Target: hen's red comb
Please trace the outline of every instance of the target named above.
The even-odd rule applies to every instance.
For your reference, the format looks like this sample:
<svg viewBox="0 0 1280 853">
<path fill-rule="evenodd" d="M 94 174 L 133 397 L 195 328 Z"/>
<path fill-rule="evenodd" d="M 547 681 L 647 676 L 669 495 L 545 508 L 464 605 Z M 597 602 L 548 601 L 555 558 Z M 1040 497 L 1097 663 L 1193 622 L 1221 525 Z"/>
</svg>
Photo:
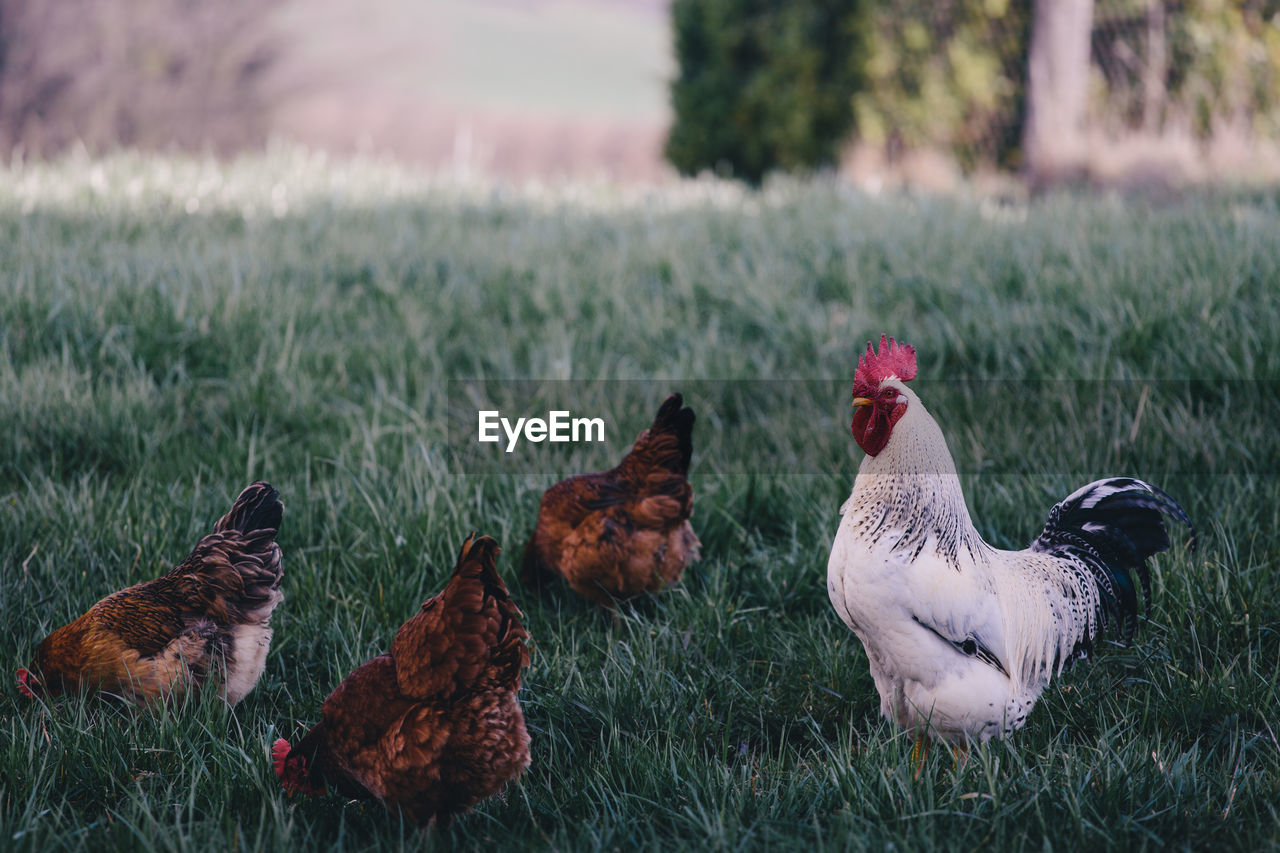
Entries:
<svg viewBox="0 0 1280 853">
<path fill-rule="evenodd" d="M 866 351 L 860 359 L 855 372 L 855 385 L 865 385 L 875 388 L 885 379 L 894 376 L 903 381 L 910 381 L 916 376 L 917 366 L 914 349 L 911 345 L 897 343 L 894 339 L 882 334 L 878 352 L 873 349 L 872 343 L 868 342 Z"/>
<path fill-rule="evenodd" d="M 286 760 L 290 752 L 291 748 L 288 742 L 284 738 L 279 738 L 274 743 L 272 749 L 272 759 L 275 771 L 278 777 L 283 778 L 284 774 Z"/>
<path fill-rule="evenodd" d="M 28 698 L 32 699 L 36 698 L 34 693 L 28 685 L 28 681 L 30 674 L 28 670 L 24 668 L 19 668 L 16 673 L 18 681 L 18 688 L 21 693 Z"/>
</svg>

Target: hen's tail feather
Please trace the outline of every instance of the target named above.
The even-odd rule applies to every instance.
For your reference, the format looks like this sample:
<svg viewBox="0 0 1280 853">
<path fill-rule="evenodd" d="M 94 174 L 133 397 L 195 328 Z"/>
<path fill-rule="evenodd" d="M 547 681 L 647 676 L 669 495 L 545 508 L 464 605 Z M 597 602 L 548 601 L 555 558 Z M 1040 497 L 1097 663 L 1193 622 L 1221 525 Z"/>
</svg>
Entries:
<svg viewBox="0 0 1280 853">
<path fill-rule="evenodd" d="M 529 637 L 521 622 L 521 612 L 510 597 L 495 564 L 500 548 L 494 539 L 473 534 L 464 544 L 453 574 L 445 589 L 422 605 L 422 610 L 398 629 L 391 648 L 397 682 L 403 695 L 417 699 L 454 696 L 503 685 L 492 677 L 495 672 L 510 673 L 514 661 L 519 660 L 521 666 L 528 664 L 528 652 L 523 642 Z"/>
<path fill-rule="evenodd" d="M 245 488 L 236 500 L 230 510 L 214 525 L 214 533 L 220 533 L 233 530 L 246 534 L 259 530 L 268 530 L 274 533 L 278 531 L 283 516 L 283 505 L 279 498 L 279 492 L 265 481 L 258 481 Z"/>
<path fill-rule="evenodd" d="M 511 599 L 507 588 L 496 568 L 496 559 L 502 548 L 493 538 L 486 536 L 479 537 L 473 532 L 464 547 L 455 572 L 455 578 L 469 568 L 482 583 L 485 596 L 496 600 L 501 616 L 500 642 L 505 646 L 514 641 L 524 659 L 523 665 L 527 665 L 527 651 L 521 642 L 529 636 L 520 622 L 521 612 Z"/>
<path fill-rule="evenodd" d="M 499 675 L 497 686 L 520 687 L 520 669 L 529 665 L 528 647 L 524 644 L 529 635 L 520 620 L 521 611 L 511 600 L 507 588 L 496 568 L 496 557 L 502 551 L 496 540 L 486 536 L 478 537 L 474 531 L 464 546 L 455 575 L 462 574 L 468 565 L 482 583 L 485 596 L 496 600 L 499 614 L 498 641 L 490 654 L 495 673 Z"/>
<path fill-rule="evenodd" d="M 215 524 L 214 532 L 200 540 L 186 559 L 166 576 L 168 582 L 176 584 L 182 596 L 188 601 L 201 603 L 206 613 L 222 624 L 240 624 L 265 620 L 282 597 L 278 591 L 284 574 L 281 551 L 275 540 L 283 513 L 283 505 L 276 490 L 267 483 L 257 482 L 246 488 L 237 499 L 230 511 Z"/>
<path fill-rule="evenodd" d="M 651 436 L 667 433 L 674 435 L 677 441 L 678 459 L 670 467 L 678 473 L 686 474 L 690 465 L 692 453 L 692 431 L 696 418 L 692 409 L 684 406 L 681 393 L 673 393 L 662 404 L 649 431 Z"/>
<path fill-rule="evenodd" d="M 1149 606 L 1150 580 L 1146 559 L 1171 547 L 1164 519 L 1166 514 L 1187 526 L 1192 535 L 1192 548 L 1195 543 L 1195 530 L 1189 517 L 1177 501 L 1160 489 L 1135 478 L 1118 477 L 1096 481 L 1083 487 L 1052 508 L 1044 530 L 1030 546 L 1030 550 L 1070 559 L 1086 567 L 1100 592 L 1099 623 L 1104 626 L 1109 615 L 1119 620 L 1121 637 L 1128 642 L 1136 630 L 1138 610 L 1135 573 L 1143 588 L 1144 607 Z"/>
<path fill-rule="evenodd" d="M 462 547 L 452 578 L 471 577 L 480 580 L 485 595 L 503 601 L 509 600 L 509 595 L 507 589 L 496 569 L 496 560 L 501 548 L 495 540 L 488 536 L 478 536 L 473 530 Z"/>
<path fill-rule="evenodd" d="M 496 577 L 496 557 L 502 551 L 496 540 L 488 536 L 480 536 L 473 530 L 462 545 L 453 575 L 474 574 L 481 577 L 491 574 Z"/>
</svg>

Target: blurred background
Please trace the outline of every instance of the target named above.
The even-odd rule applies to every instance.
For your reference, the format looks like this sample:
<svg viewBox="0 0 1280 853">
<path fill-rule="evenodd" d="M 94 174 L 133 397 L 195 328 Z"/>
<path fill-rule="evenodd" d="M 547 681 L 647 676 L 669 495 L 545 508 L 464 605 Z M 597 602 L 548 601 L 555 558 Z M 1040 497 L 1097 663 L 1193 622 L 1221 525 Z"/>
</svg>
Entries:
<svg viewBox="0 0 1280 853">
<path fill-rule="evenodd" d="M 370 0 L 358 4 L 333 0 L 61 0 L 0 0 L 0 154 L 13 161 L 56 157 L 70 150 L 183 150 L 229 156 L 279 139 L 334 153 L 368 153 L 451 173 L 529 179 L 593 176 L 647 184 L 708 171 L 757 183 L 771 172 L 833 168 L 863 185 L 911 184 L 934 190 L 985 182 L 1081 182 L 1127 186 L 1274 181 L 1280 172 L 1280 0 L 901 0 Z"/>
</svg>

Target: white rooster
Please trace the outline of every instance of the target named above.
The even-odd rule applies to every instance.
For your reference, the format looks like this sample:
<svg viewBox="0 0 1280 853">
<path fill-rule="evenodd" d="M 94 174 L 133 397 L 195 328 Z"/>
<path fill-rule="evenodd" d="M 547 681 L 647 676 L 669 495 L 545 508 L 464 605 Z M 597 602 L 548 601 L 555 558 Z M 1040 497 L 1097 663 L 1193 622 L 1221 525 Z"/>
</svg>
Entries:
<svg viewBox="0 0 1280 853">
<path fill-rule="evenodd" d="M 1123 639 L 1133 636 L 1138 608 L 1134 574 L 1148 586 L 1147 558 L 1170 547 L 1164 513 L 1191 527 L 1184 509 L 1162 491 L 1134 478 L 1111 478 L 1089 483 L 1052 509 L 1043 532 L 1023 551 L 1005 551 L 985 543 L 970 519 L 953 460 L 938 425 L 906 383 L 917 374 L 914 349 L 882 336 L 878 354 L 869 343 L 855 373 L 853 435 L 866 454 L 846 504 L 828 563 L 828 591 L 835 610 L 864 644 L 884 715 L 917 735 L 917 755 L 925 733 L 956 746 L 1006 736 L 1021 727 L 1051 677 L 1088 652 L 1111 616 L 1119 620 Z"/>
</svg>

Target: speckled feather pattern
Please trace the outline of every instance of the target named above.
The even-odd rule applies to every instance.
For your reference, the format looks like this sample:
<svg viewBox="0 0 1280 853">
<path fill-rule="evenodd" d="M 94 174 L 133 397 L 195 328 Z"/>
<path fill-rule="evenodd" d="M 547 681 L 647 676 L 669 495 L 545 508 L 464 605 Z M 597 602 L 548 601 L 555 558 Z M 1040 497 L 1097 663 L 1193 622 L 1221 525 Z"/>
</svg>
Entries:
<svg viewBox="0 0 1280 853">
<path fill-rule="evenodd" d="M 1175 502 L 1143 503 L 1157 492 L 1139 481 L 1120 478 L 1089 484 L 1054 509 L 1044 533 L 1025 551 L 1003 551 L 985 543 L 972 524 L 954 465 L 940 429 L 915 394 L 893 377 L 884 383 L 897 389 L 906 409 L 881 453 L 864 458 L 849 499 L 845 504 L 828 565 L 828 592 L 838 614 L 863 642 L 886 716 L 906 728 L 926 728 L 936 737 L 956 743 L 1007 735 L 1020 728 L 1051 677 L 1090 650 L 1117 598 L 1111 589 L 1131 571 L 1144 572 L 1146 557 L 1168 547 L 1161 514 L 1187 519 Z M 1069 504 L 1074 500 L 1096 512 L 1087 518 Z M 1122 502 L 1128 509 L 1108 515 L 1107 509 Z M 1142 516 L 1131 512 L 1135 501 L 1146 507 Z"/>
<path fill-rule="evenodd" d="M 31 668 L 47 692 L 77 691 L 82 685 L 134 700 L 152 700 L 203 685 L 217 674 L 224 697 L 234 705 L 257 684 L 271 639 L 270 616 L 283 597 L 279 589 L 283 573 L 281 550 L 274 540 L 284 511 L 276 490 L 261 481 L 246 487 L 230 510 L 179 565 L 161 577 L 107 596 L 71 623 L 53 632 L 40 644 Z"/>
<path fill-rule="evenodd" d="M 380 799 L 390 810 L 402 810 L 419 824 L 445 820 L 496 793 L 528 767 L 530 742 L 518 698 L 521 669 L 528 665 L 527 633 L 496 569 L 497 544 L 492 538 L 468 539 L 450 582 L 396 633 L 391 650 L 359 667 L 324 701 L 320 722 L 291 750 L 284 762 L 313 789 L 329 785 L 348 797 Z"/>
<path fill-rule="evenodd" d="M 684 406 L 680 394 L 673 394 L 662 404 L 652 425 L 639 435 L 632 449 L 616 468 L 609 471 L 575 476 L 554 485 L 543 496 L 536 527 L 524 553 L 522 578 L 532 585 L 555 575 L 565 579 L 576 593 L 610 608 L 616 600 L 659 590 L 678 581 L 688 563 L 696 559 L 701 546 L 689 522 L 693 508 L 693 491 L 687 477 L 692 451 L 693 412 Z"/>
</svg>

